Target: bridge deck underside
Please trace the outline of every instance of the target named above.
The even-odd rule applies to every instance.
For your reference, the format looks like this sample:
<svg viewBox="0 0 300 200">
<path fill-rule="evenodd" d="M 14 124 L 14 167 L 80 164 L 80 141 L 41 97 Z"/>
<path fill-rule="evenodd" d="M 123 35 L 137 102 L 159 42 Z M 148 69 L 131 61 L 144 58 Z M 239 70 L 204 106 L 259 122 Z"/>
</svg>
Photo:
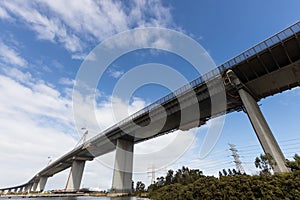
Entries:
<svg viewBox="0 0 300 200">
<path fill-rule="evenodd" d="M 250 57 L 234 67 L 232 69 L 239 78 L 249 89 L 252 93 L 258 100 L 284 91 L 300 85 L 300 69 L 299 65 L 300 55 L 300 33 L 298 33 L 290 37 L 281 42 L 276 44 L 269 48 L 254 55 L 255 56 Z"/>
</svg>

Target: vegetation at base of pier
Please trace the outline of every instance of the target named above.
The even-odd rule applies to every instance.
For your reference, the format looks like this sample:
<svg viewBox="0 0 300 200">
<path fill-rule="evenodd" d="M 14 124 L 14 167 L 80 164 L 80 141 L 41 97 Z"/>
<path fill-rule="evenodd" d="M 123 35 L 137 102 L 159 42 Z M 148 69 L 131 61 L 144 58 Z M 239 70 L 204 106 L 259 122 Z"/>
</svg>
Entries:
<svg viewBox="0 0 300 200">
<path fill-rule="evenodd" d="M 292 173 L 270 174 L 271 166 L 275 164 L 272 158 L 268 155 L 261 155 L 255 159 L 255 166 L 261 170 L 259 175 L 249 176 L 251 175 L 242 174 L 233 169 L 224 170 L 219 173 L 219 178 L 211 176 L 205 176 L 200 170 L 183 167 L 175 172 L 171 170 L 168 171 L 165 177 L 161 177 L 157 178 L 157 182 L 148 187 L 149 197 L 154 200 L 165 200 L 174 199 L 178 200 L 209 199 L 300 199 L 300 157 L 296 154 L 294 157 L 294 161 L 287 161 L 287 166 L 291 169 Z"/>
</svg>

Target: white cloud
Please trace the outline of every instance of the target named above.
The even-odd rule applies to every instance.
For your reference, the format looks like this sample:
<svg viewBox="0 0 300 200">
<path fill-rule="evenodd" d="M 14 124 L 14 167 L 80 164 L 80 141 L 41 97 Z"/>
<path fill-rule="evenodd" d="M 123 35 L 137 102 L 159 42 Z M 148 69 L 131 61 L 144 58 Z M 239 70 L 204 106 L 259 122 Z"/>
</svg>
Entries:
<svg viewBox="0 0 300 200">
<path fill-rule="evenodd" d="M 11 19 L 10 15 L 5 11 L 7 10 L 4 10 L 4 9 L 0 7 L 0 18 L 5 19 Z"/>
<path fill-rule="evenodd" d="M 76 53 L 71 56 L 72 59 L 81 60 L 85 60 L 94 61 L 96 58 L 95 54 L 92 52 L 88 53 L 90 54 L 82 53 Z"/>
<path fill-rule="evenodd" d="M 63 98 L 58 91 L 40 80 L 36 80 L 28 73 L 24 73 L 15 68 L 8 69 L 4 70 L 7 75 L 0 75 L 0 92 L 1 96 L 0 101 L 0 122 L 1 126 L 0 143 L 0 161 L 2 164 L 2 169 L 4 173 L 0 173 L 0 187 L 11 186 L 24 183 L 45 166 L 48 162 L 47 157 L 50 156 L 56 158 L 72 148 L 75 144 L 73 124 L 72 119 L 72 114 L 68 115 L 71 110 L 70 99 Z M 64 141 L 63 143 L 57 141 Z"/>
<path fill-rule="evenodd" d="M 92 96 L 85 96 L 77 94 L 73 96 L 73 101 L 78 105 L 74 110 L 75 114 L 76 126 L 79 128 L 84 127 L 88 129 L 89 133 L 88 137 L 90 138 L 110 127 L 137 111 L 145 107 L 146 103 L 145 101 L 139 98 L 134 97 L 132 102 L 129 104 L 124 100 L 117 97 L 107 96 L 102 96 L 102 101 L 96 103 Z"/>
<path fill-rule="evenodd" d="M 110 97 L 108 101 L 101 102 L 98 106 L 98 110 L 96 110 L 100 113 L 105 110 L 101 110 L 104 108 L 112 114 L 108 114 L 105 116 L 109 116 L 113 123 L 116 123 L 125 118 L 131 115 L 141 109 L 145 107 L 146 103 L 143 99 L 135 97 L 133 97 L 133 101 L 128 105 L 129 104 L 125 101 L 117 97 Z M 100 115 L 96 115 L 99 122 L 102 119 L 99 119 Z"/>
<path fill-rule="evenodd" d="M 11 47 L 10 47 L 5 44 L 0 40 L 0 59 L 3 63 L 15 65 L 19 66 L 24 67 L 27 65 L 27 61 L 19 55 L 19 54 L 16 50 Z"/>
<path fill-rule="evenodd" d="M 25 83 L 25 84 L 30 82 L 30 79 L 32 79 L 32 75 L 31 74 L 27 72 L 25 73 L 21 71 L 18 69 L 14 68 L 10 68 L 4 67 L 3 69 L 4 73 L 10 77 L 12 77 L 17 81 L 21 83 Z"/>
<path fill-rule="evenodd" d="M 137 26 L 135 27 L 157 26 L 166 27 L 170 26 L 172 23 L 172 18 L 171 14 L 170 9 L 169 7 L 164 7 L 159 0 L 148 1 L 144 0 L 134 0 L 133 2 L 132 0 L 132 5 L 130 10 L 130 14 L 128 16 L 130 24 L 135 25 Z M 155 16 L 151 18 L 147 18 L 148 14 L 150 16 Z M 136 19 L 140 19 L 141 20 L 136 20 Z"/>
<path fill-rule="evenodd" d="M 65 48 L 71 52 L 83 52 L 90 42 L 97 43 L 116 33 L 137 27 L 158 26 L 169 27 L 172 23 L 172 19 L 169 8 L 162 5 L 161 1 L 155 0 L 150 1 L 138 0 L 129 2 L 115 1 L 96 1 L 88 0 L 82 1 L 78 0 L 72 1 L 65 0 L 59 1 L 15 1 L 4 1 L 0 2 L 1 7 L 0 14 L 2 13 L 3 18 L 9 14 L 16 19 L 21 19 L 24 24 L 37 33 L 37 37 L 40 39 L 48 40 L 62 44 Z"/>
<path fill-rule="evenodd" d="M 51 64 L 51 66 L 55 67 L 57 69 L 62 70 L 64 67 L 64 65 L 57 60 L 53 60 Z"/>
<path fill-rule="evenodd" d="M 109 76 L 110 76 L 117 79 L 117 78 L 121 77 L 124 73 L 124 71 L 120 70 L 111 69 L 111 67 L 108 72 Z"/>
<path fill-rule="evenodd" d="M 60 84 L 64 85 L 73 86 L 75 82 L 76 81 L 68 78 L 62 77 L 64 78 L 60 78 L 59 83 Z"/>
<path fill-rule="evenodd" d="M 30 1 L 21 1 L 23 2 L 15 1 L 5 1 L 0 3 L 7 11 L 20 18 L 27 24 L 29 28 L 33 29 L 36 32 L 39 39 L 49 40 L 53 42 L 57 41 L 63 44 L 66 48 L 72 52 L 74 51 L 81 50 L 79 39 L 76 35 L 68 32 L 65 25 L 61 23 L 59 19 L 54 17 L 50 18 L 39 11 L 35 6 L 39 6 L 35 3 Z"/>
<path fill-rule="evenodd" d="M 83 60 L 88 56 L 86 54 L 74 54 L 70 57 L 73 59 L 79 60 Z"/>
<path fill-rule="evenodd" d="M 43 65 L 45 66 L 42 66 L 42 70 L 44 70 L 46 72 L 52 72 L 52 71 L 47 65 Z"/>
<path fill-rule="evenodd" d="M 18 113 L 19 112 L 25 113 L 33 119 L 40 119 L 43 117 L 49 117 L 62 123 L 66 124 L 70 127 L 74 126 L 73 125 L 71 112 L 72 108 L 71 100 L 65 98 L 61 96 L 60 92 L 48 85 L 42 81 L 33 79 L 29 73 L 23 73 L 16 69 L 12 68 L 11 70 L 6 70 L 10 77 L 1 75 L 0 77 L 1 85 L 1 93 L 2 97 L 0 103 L 2 110 L 1 114 L 5 115 L 14 112 Z M 66 113 L 70 113 L 69 115 Z"/>
</svg>

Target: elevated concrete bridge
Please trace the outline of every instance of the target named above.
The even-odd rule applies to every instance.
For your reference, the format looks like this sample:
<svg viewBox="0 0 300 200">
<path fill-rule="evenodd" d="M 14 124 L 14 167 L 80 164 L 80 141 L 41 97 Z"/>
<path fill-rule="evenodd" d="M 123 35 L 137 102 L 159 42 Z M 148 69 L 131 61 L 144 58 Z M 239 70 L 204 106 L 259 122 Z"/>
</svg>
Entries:
<svg viewBox="0 0 300 200">
<path fill-rule="evenodd" d="M 112 189 L 117 192 L 131 192 L 131 187 L 133 156 L 133 148 L 134 144 L 180 129 L 185 130 L 203 125 L 211 118 L 235 111 L 245 110 L 265 152 L 272 155 L 277 164 L 274 168 L 274 172 L 288 172 L 289 170 L 285 165 L 285 159 L 272 133 L 257 104 L 260 99 L 276 94 L 300 85 L 300 22 L 297 23 L 249 49 L 220 66 L 187 84 L 127 118 L 104 131 L 61 157 L 39 172 L 26 183 L 18 186 L 0 189 L 2 191 L 43 191 L 48 178 L 66 169 L 71 168 L 67 183 L 66 190 L 72 191 L 79 189 L 84 168 L 85 162 L 112 151 L 116 149 L 115 169 L 114 171 Z M 220 106 L 212 110 L 212 98 L 222 95 L 222 91 L 225 91 L 226 109 Z M 156 130 L 164 113 L 168 115 L 162 129 Z M 195 108 L 200 109 L 201 115 L 193 115 Z M 181 112 L 190 113 L 189 117 L 181 118 Z M 191 101 L 191 96 L 196 94 L 198 101 Z M 221 106 L 225 102 L 218 102 Z"/>
</svg>

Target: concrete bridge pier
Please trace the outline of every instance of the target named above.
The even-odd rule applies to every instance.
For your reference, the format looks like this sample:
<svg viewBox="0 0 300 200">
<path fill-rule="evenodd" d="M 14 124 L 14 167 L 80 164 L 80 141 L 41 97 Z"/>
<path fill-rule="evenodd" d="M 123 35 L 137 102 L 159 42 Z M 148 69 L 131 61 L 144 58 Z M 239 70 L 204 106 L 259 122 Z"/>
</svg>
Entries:
<svg viewBox="0 0 300 200">
<path fill-rule="evenodd" d="M 24 187 L 20 187 L 18 190 L 19 193 L 22 193 L 24 191 Z"/>
<path fill-rule="evenodd" d="M 290 172 L 286 165 L 284 156 L 279 146 L 260 109 L 256 101 L 244 88 L 242 84 L 238 78 L 233 71 L 229 70 L 227 72 L 227 77 L 233 85 L 237 87 L 239 95 L 245 108 L 247 114 L 249 118 L 261 145 L 265 153 L 269 153 L 273 158 L 276 164 L 273 168 L 274 172 L 277 173 Z"/>
<path fill-rule="evenodd" d="M 38 182 L 35 181 L 32 186 L 30 191 L 36 191 L 38 183 Z"/>
<path fill-rule="evenodd" d="M 83 160 L 78 160 L 74 159 L 71 167 L 69 176 L 67 181 L 66 188 L 64 188 L 68 191 L 78 191 L 80 187 L 81 182 L 84 169 L 85 163 L 87 161 Z"/>
<path fill-rule="evenodd" d="M 27 192 L 31 192 L 33 187 L 33 183 L 30 183 L 28 186 Z"/>
<path fill-rule="evenodd" d="M 30 192 L 30 190 L 32 186 L 31 184 L 27 184 L 24 189 L 24 192 Z"/>
<path fill-rule="evenodd" d="M 285 172 L 289 172 L 289 170 L 286 165 L 284 156 L 279 146 L 268 125 L 265 119 L 254 98 L 246 91 L 243 89 L 241 89 L 238 91 L 248 115 L 249 118 L 253 127 L 265 153 L 269 153 L 273 158 L 276 163 L 273 167 L 274 172 L 277 173 Z"/>
<path fill-rule="evenodd" d="M 36 190 L 36 191 L 41 192 L 43 192 L 46 184 L 47 182 L 48 177 L 44 176 L 42 176 L 39 180 Z"/>
<path fill-rule="evenodd" d="M 112 190 L 110 191 L 117 193 L 131 193 L 132 191 L 132 180 L 133 160 L 133 156 L 134 142 L 128 140 L 118 139 L 117 142 L 115 160 L 114 168 L 112 186 Z"/>
</svg>

